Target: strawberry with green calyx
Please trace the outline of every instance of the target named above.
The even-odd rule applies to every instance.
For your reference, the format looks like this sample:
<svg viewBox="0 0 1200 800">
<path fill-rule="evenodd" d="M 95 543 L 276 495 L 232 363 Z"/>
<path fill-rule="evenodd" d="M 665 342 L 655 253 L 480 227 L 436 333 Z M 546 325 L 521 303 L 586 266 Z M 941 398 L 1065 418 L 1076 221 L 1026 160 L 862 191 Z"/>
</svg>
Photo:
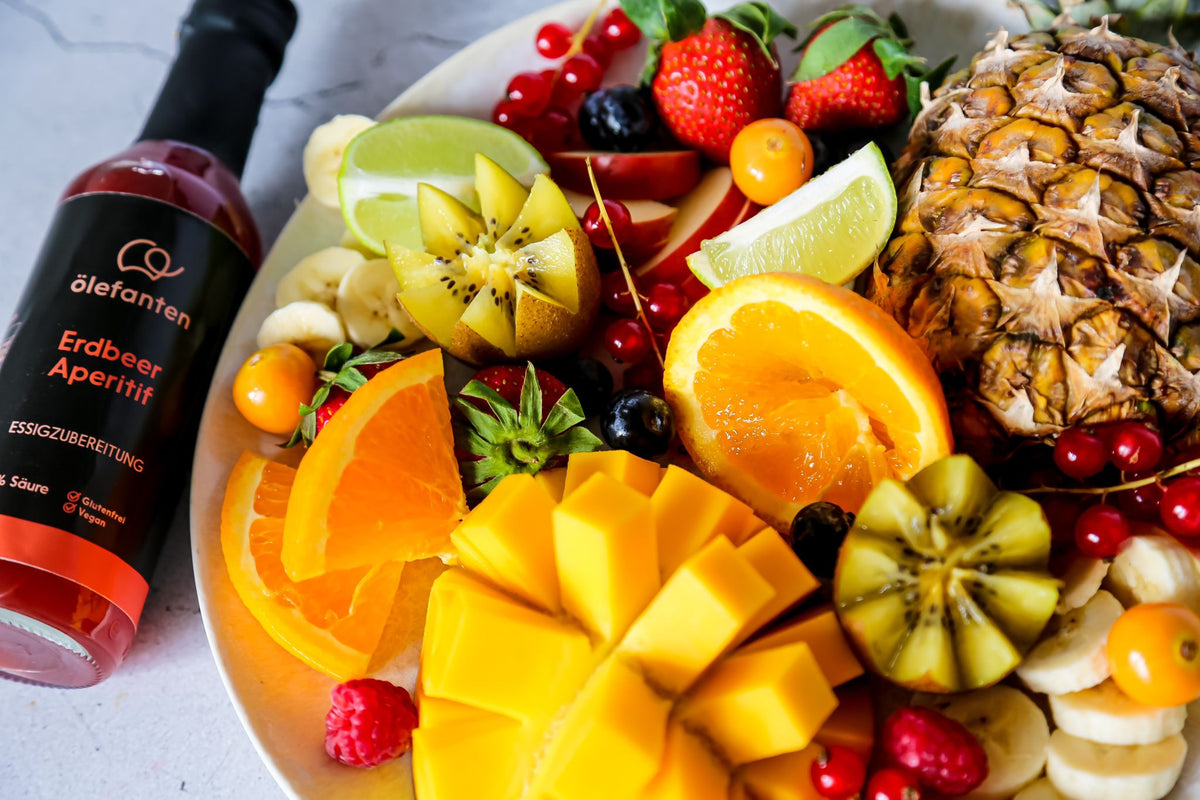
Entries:
<svg viewBox="0 0 1200 800">
<path fill-rule="evenodd" d="M 684 145 L 698 149 L 717 162 L 727 163 L 732 139 L 748 124 L 760 118 L 780 116 L 782 108 L 782 76 L 773 41 L 779 34 L 796 35 L 796 28 L 764 2 L 744 3 L 709 17 L 701 0 L 622 0 L 622 8 L 652 44 L 642 82 L 649 85 L 660 117 L 677 140 Z"/>
<path fill-rule="evenodd" d="M 568 388 L 546 413 L 543 407 L 543 389 L 532 364 L 528 364 L 523 375 L 518 404 L 515 406 L 484 381 L 472 379 L 460 392 L 453 405 L 456 417 L 453 423 L 456 449 L 460 452 L 459 466 L 469 502 L 478 503 L 506 476 L 520 473 L 535 474 L 543 469 L 558 465 L 568 454 L 594 451 L 601 447 L 602 441 L 586 428 L 579 426 L 586 419 L 575 392 Z M 476 405 L 481 400 L 487 411 Z"/>
<path fill-rule="evenodd" d="M 344 342 L 330 349 L 318 374 L 320 383 L 310 402 L 300 406 L 301 422 L 283 447 L 291 447 L 303 442 L 309 446 L 332 415 L 344 405 L 350 394 L 392 363 L 403 358 L 400 353 L 372 348 L 354 356 L 352 343 Z"/>
<path fill-rule="evenodd" d="M 920 110 L 920 84 L 926 81 L 935 89 L 945 77 L 954 59 L 949 59 L 931 70 L 926 69 L 924 59 L 911 53 L 912 41 L 901 18 L 896 13 L 885 19 L 868 7 L 851 4 L 822 16 L 812 23 L 812 33 L 800 47 L 804 55 L 791 79 L 785 112 L 788 119 L 807 131 L 827 131 L 887 127 Z"/>
</svg>

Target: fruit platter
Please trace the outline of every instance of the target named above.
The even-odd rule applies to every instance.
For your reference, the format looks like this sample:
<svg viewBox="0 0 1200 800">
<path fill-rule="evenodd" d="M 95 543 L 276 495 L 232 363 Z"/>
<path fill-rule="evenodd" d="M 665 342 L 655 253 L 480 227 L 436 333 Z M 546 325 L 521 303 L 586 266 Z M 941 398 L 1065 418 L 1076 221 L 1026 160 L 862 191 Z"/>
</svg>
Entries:
<svg viewBox="0 0 1200 800">
<path fill-rule="evenodd" d="M 339 114 L 312 131 L 300 165 L 310 190 L 267 257 L 229 337 L 205 408 L 192 475 L 192 547 L 204 623 L 225 685 L 251 740 L 287 795 L 298 798 L 784 800 L 1171 800 L 1200 796 L 1200 68 L 1185 3 L 905 2 L 880 7 L 785 0 L 706 6 L 696 0 L 577 0 L 517 21 L 473 44 L 406 91 L 375 119 Z"/>
</svg>

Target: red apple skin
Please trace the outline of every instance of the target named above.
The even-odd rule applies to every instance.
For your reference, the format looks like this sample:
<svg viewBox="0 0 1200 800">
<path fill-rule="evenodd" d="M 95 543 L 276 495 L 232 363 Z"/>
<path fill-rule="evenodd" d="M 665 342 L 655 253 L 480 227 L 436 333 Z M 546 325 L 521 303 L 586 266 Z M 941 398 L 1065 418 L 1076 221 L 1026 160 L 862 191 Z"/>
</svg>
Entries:
<svg viewBox="0 0 1200 800">
<path fill-rule="evenodd" d="M 587 169 L 587 159 L 590 158 L 600 192 L 607 200 L 662 200 L 682 196 L 691 191 L 701 181 L 700 154 L 693 150 L 634 153 L 619 153 L 596 151 L 562 151 L 545 155 L 553 179 L 560 187 L 589 195 L 592 191 Z"/>
<path fill-rule="evenodd" d="M 727 167 L 718 167 L 706 173 L 700 185 L 690 194 L 679 202 L 680 213 L 676 219 L 668 242 L 663 249 L 637 269 L 638 280 L 645 285 L 656 282 L 670 282 L 680 284 L 691 297 L 698 291 L 700 297 L 708 291 L 692 275 L 686 263 L 687 256 L 699 250 L 702 241 L 716 237 L 756 213 L 761 208 L 751 202 L 737 188 Z"/>
<path fill-rule="evenodd" d="M 626 206 L 630 214 L 633 230 L 627 241 L 621 241 L 622 252 L 629 263 L 634 267 L 658 253 L 667 243 L 679 210 L 673 206 L 651 200 L 627 200 L 621 202 Z M 588 208 L 594 202 L 593 195 L 576 192 L 569 189 L 563 189 L 563 193 L 576 215 L 582 220 Z"/>
</svg>

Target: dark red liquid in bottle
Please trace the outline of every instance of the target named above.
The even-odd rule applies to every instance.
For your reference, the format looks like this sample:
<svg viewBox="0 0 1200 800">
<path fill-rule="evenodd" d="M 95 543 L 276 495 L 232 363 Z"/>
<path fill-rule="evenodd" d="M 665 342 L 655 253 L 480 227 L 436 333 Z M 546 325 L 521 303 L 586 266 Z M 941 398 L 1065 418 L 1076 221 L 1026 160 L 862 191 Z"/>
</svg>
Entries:
<svg viewBox="0 0 1200 800">
<path fill-rule="evenodd" d="M 109 676 L 129 653 L 148 588 L 148 576 L 181 493 L 203 397 L 221 342 L 262 255 L 261 241 L 238 181 L 265 91 L 278 69 L 296 20 L 290 0 L 198 0 L 182 26 L 180 52 L 138 144 L 82 173 L 70 184 L 9 334 L 0 346 L 0 438 L 0 676 L 64 687 L 89 686 Z"/>
</svg>

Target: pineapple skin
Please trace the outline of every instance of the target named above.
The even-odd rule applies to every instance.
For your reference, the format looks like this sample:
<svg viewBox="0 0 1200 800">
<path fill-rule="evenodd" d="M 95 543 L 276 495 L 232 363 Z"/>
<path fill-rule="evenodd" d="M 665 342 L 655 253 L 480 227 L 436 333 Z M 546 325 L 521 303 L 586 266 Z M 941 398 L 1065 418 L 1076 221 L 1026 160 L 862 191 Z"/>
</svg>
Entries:
<svg viewBox="0 0 1200 800">
<path fill-rule="evenodd" d="M 930 356 L 946 387 L 959 449 L 992 462 L 1007 455 L 1018 442 L 1051 438 L 1066 427 L 1142 418 L 1160 424 L 1171 439 L 1193 431 L 1200 411 L 1200 121 L 1200 65 L 1172 40 L 1169 47 L 1115 34 L 1105 21 L 1093 29 L 1071 27 L 1016 36 L 1000 31 L 966 69 L 950 77 L 916 118 L 907 147 L 892 169 L 901 203 L 894 237 L 876 262 L 866 293 L 904 326 Z"/>
</svg>

